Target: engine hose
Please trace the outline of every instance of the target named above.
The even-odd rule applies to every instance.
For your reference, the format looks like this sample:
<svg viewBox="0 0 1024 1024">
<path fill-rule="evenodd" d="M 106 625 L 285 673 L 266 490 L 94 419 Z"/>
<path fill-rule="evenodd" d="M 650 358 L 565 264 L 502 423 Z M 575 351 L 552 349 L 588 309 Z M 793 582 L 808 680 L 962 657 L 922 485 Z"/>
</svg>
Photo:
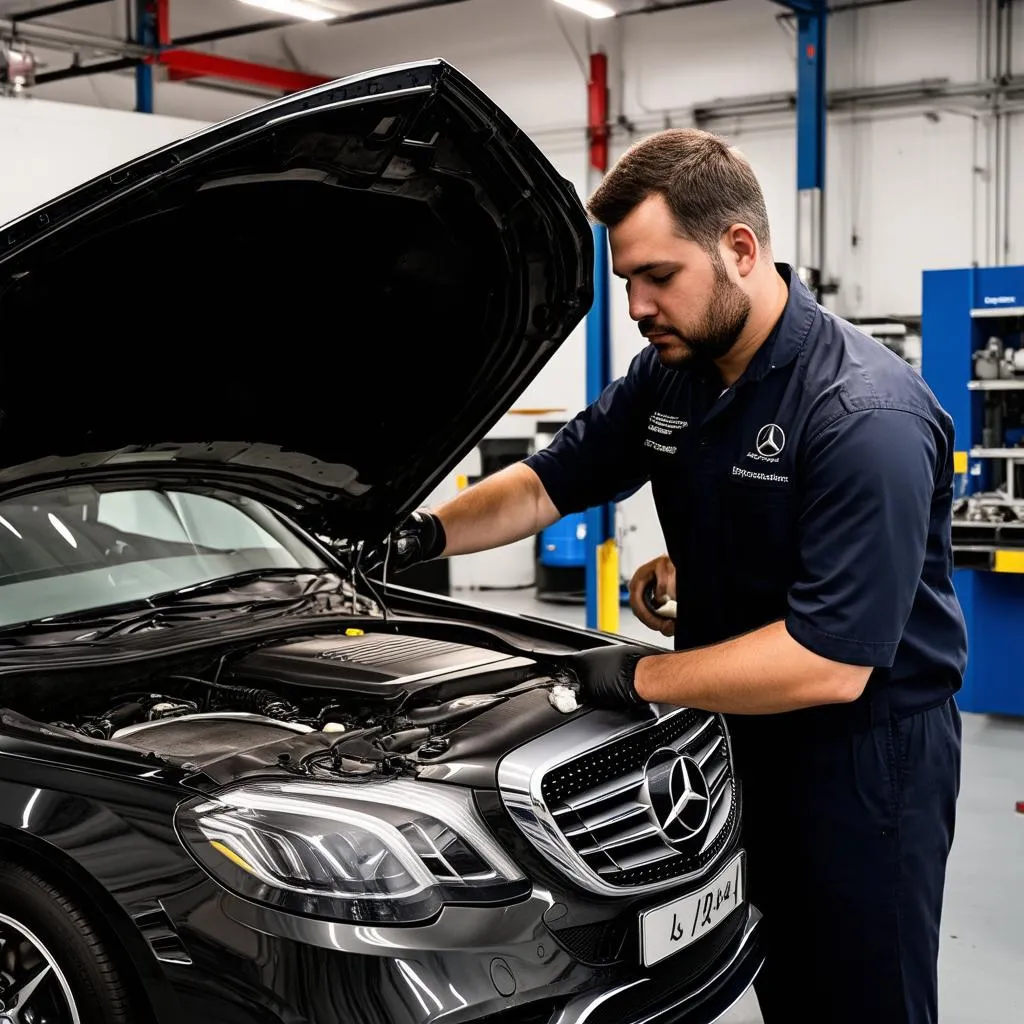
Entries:
<svg viewBox="0 0 1024 1024">
<path fill-rule="evenodd" d="M 213 688 L 220 700 L 239 705 L 244 709 L 270 717 L 285 718 L 296 715 L 297 709 L 283 700 L 273 692 L 257 688 L 219 684 L 208 684 Z"/>
</svg>

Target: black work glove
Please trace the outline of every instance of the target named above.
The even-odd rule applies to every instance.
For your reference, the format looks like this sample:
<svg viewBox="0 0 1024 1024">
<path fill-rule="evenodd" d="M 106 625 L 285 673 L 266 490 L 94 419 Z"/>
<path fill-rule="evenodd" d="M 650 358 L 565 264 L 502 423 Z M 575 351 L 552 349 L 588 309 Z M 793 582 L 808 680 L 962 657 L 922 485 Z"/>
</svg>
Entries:
<svg viewBox="0 0 1024 1024">
<path fill-rule="evenodd" d="M 631 645 L 618 645 L 581 652 L 565 659 L 565 666 L 579 683 L 581 701 L 594 707 L 613 709 L 622 709 L 645 704 L 633 688 L 636 666 L 640 659 L 654 653 L 648 648 Z"/>
<path fill-rule="evenodd" d="M 447 539 L 443 525 L 438 517 L 429 511 L 421 509 L 411 514 L 392 534 L 391 549 L 388 566 L 389 571 L 400 571 L 418 563 L 435 559 L 442 555 L 447 543 Z"/>
</svg>

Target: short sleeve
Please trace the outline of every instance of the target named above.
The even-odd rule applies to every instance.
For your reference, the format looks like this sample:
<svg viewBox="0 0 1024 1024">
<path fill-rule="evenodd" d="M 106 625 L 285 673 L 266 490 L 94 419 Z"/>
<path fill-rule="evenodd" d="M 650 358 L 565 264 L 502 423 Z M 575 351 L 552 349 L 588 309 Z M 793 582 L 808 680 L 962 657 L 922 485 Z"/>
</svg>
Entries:
<svg viewBox="0 0 1024 1024">
<path fill-rule="evenodd" d="M 648 372 L 644 362 L 645 353 L 640 353 L 633 360 L 626 375 L 612 382 L 597 399 L 560 430 L 549 445 L 524 460 L 538 475 L 551 501 L 562 515 L 610 502 L 637 489 L 647 482 L 648 474 L 642 448 L 644 416 L 648 414 Z"/>
<path fill-rule="evenodd" d="M 940 467 L 947 456 L 944 435 L 922 415 L 890 408 L 873 408 L 845 413 L 810 441 L 803 462 L 803 497 L 799 516 L 798 573 L 789 593 L 788 632 L 804 647 L 834 661 L 872 667 L 891 667 L 920 585 L 931 523 L 931 511 Z"/>
</svg>

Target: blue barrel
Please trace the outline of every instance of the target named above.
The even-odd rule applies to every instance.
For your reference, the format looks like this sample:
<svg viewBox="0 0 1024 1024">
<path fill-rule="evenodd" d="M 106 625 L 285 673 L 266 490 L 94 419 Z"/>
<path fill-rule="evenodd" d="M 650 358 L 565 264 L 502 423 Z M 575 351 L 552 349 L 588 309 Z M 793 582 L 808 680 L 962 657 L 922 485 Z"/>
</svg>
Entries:
<svg viewBox="0 0 1024 1024">
<path fill-rule="evenodd" d="M 574 513 L 564 517 L 541 532 L 540 540 L 540 563 L 546 567 L 581 568 L 585 565 L 586 550 L 585 545 L 587 530 L 585 513 Z"/>
</svg>

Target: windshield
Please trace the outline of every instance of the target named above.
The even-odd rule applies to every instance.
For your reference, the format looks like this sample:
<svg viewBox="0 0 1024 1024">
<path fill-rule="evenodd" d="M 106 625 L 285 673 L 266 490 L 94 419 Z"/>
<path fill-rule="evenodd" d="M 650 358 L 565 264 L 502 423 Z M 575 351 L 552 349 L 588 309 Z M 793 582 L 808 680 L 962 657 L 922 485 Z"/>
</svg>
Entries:
<svg viewBox="0 0 1024 1024">
<path fill-rule="evenodd" d="M 269 510 L 258 502 L 221 492 L 187 492 L 150 489 L 104 490 L 77 485 L 0 502 L 0 627 L 52 616 L 89 612 L 118 604 L 142 601 L 170 591 L 253 570 L 323 570 L 325 562 Z"/>
</svg>

